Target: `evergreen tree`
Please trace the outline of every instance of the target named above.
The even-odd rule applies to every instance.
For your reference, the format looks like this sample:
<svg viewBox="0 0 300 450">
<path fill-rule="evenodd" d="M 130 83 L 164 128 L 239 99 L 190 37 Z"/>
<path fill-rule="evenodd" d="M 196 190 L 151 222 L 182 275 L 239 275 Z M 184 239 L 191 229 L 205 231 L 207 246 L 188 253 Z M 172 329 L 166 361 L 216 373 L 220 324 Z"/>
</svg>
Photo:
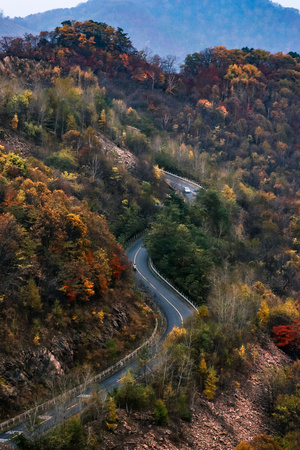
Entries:
<svg viewBox="0 0 300 450">
<path fill-rule="evenodd" d="M 168 417 L 168 413 L 167 409 L 163 400 L 159 399 L 158 401 L 157 399 L 155 406 L 154 415 L 155 419 L 159 425 L 165 425 L 167 424 L 169 419 Z"/>
</svg>

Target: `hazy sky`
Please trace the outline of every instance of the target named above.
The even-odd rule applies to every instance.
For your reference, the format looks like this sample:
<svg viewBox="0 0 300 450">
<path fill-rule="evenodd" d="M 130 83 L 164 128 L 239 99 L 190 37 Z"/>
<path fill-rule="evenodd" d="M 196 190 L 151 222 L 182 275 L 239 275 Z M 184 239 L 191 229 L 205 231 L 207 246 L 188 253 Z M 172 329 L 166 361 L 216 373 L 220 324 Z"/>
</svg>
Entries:
<svg viewBox="0 0 300 450">
<path fill-rule="evenodd" d="M 5 16 L 13 17 L 15 16 L 19 16 L 23 17 L 27 15 L 48 10 L 57 8 L 72 7 L 84 2 L 84 0 L 22 0 L 0 0 L 0 10 L 2 10 Z M 296 8 L 300 10 L 300 0 L 279 0 L 273 1 L 280 4 L 283 6 Z"/>
<path fill-rule="evenodd" d="M 85 2 L 85 0 L 0 0 L 0 10 L 2 10 L 5 16 L 13 17 L 18 16 L 24 17 L 30 14 L 36 13 L 58 8 L 67 8 L 72 7 Z"/>
</svg>

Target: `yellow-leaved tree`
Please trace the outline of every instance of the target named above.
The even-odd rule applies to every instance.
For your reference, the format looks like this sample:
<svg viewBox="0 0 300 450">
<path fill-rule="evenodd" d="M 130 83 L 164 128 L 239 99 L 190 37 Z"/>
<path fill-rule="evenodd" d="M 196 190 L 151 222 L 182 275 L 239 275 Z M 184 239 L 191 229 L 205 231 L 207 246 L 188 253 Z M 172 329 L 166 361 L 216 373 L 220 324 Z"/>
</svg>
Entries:
<svg viewBox="0 0 300 450">
<path fill-rule="evenodd" d="M 11 128 L 15 131 L 17 130 L 19 121 L 18 118 L 17 114 L 14 114 L 14 116 L 11 122 Z"/>
<path fill-rule="evenodd" d="M 217 388 L 218 377 L 216 375 L 216 370 L 212 367 L 211 366 L 208 370 L 208 374 L 205 383 L 205 388 L 203 392 L 206 397 L 210 400 L 212 400 L 214 398 Z"/>
<path fill-rule="evenodd" d="M 106 423 L 107 427 L 110 431 L 113 431 L 115 429 L 117 420 L 118 420 L 116 403 L 114 398 L 112 397 L 110 397 L 108 402 L 107 404 L 107 408 L 108 412 L 107 415 L 107 419 Z"/>
</svg>

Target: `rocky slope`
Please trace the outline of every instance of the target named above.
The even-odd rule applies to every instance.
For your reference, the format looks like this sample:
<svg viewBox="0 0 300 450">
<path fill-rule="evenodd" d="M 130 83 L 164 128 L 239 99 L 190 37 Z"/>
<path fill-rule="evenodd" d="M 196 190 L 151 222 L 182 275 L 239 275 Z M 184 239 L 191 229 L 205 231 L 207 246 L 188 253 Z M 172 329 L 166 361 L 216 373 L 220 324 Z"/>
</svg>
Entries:
<svg viewBox="0 0 300 450">
<path fill-rule="evenodd" d="M 254 436 L 262 434 L 273 434 L 275 430 L 267 411 L 267 407 L 262 389 L 261 378 L 268 367 L 279 367 L 291 363 L 291 360 L 272 343 L 265 348 L 257 348 L 257 359 L 248 376 L 244 376 L 235 380 L 231 389 L 218 395 L 214 401 L 209 401 L 202 395 L 196 394 L 193 407 L 193 418 L 191 423 L 170 421 L 167 427 L 154 426 L 152 417 L 141 418 L 139 414 L 130 415 L 123 411 L 119 413 L 119 421 L 114 434 L 105 431 L 104 442 L 104 448 L 126 450 L 134 449 L 139 450 L 150 449 L 183 450 L 192 449 L 203 450 L 212 449 L 217 450 L 232 449 L 241 441 L 249 442 Z"/>
<path fill-rule="evenodd" d="M 87 346 L 90 350 L 97 348 L 99 357 L 96 372 L 100 372 L 112 364 L 130 351 L 128 347 L 118 354 L 108 354 L 107 342 L 113 342 L 124 339 L 124 330 L 135 324 L 132 316 L 133 310 L 121 304 L 115 304 L 108 319 L 104 321 L 101 332 L 87 323 L 88 329 L 79 331 L 71 330 L 54 334 L 49 333 L 49 338 L 46 343 L 38 346 L 31 345 L 27 343 L 22 350 L 13 354 L 1 353 L 0 368 L 0 418 L 4 420 L 9 417 L 44 401 L 63 391 L 81 383 L 92 376 L 92 365 L 95 371 L 95 361 L 91 366 L 87 352 Z M 131 350 L 137 347 L 140 342 L 134 342 L 131 346 Z M 90 334 L 89 345 L 86 341 L 87 334 Z M 82 348 L 85 340 L 86 348 Z M 150 326 L 148 331 L 151 332 L 152 326 Z M 144 326 L 148 327 L 145 321 Z"/>
<path fill-rule="evenodd" d="M 139 346 L 151 332 L 154 323 L 151 310 L 145 306 L 142 297 L 135 295 L 130 275 L 121 280 L 117 280 L 102 297 L 98 295 L 84 303 L 69 304 L 63 301 L 59 304 L 51 301 L 49 294 L 44 296 L 43 302 L 37 310 L 26 308 L 25 293 L 21 290 L 19 302 L 17 291 L 13 293 L 14 302 L 10 300 L 9 293 L 5 292 L 5 296 L 1 297 L 0 310 L 2 344 L 0 350 L 0 419 L 3 420 L 51 397 L 62 390 L 81 383 L 84 378 L 94 373 L 98 373 Z M 16 149 L 24 158 L 35 154 L 39 149 L 21 136 L 2 131 L 0 138 L 0 147 L 8 153 Z M 98 136 L 107 157 L 114 158 L 115 164 L 132 168 L 136 161 L 129 151 L 120 149 L 105 137 Z M 1 211 L 0 219 L 13 215 L 5 214 L 8 195 L 6 191 L 0 203 Z M 3 237 L 6 229 L 2 227 L 0 231 L 1 255 L 8 253 L 6 242 Z M 46 270 L 46 285 L 51 284 L 49 280 L 50 271 L 48 263 Z M 105 237 L 105 231 L 99 230 L 98 242 Z M 124 264 L 122 271 L 128 265 L 127 258 L 122 250 Z M 27 200 L 23 198 L 22 207 L 27 208 Z M 121 252 L 121 248 L 111 236 L 112 241 Z M 34 241 L 34 236 L 30 234 L 32 246 Z M 8 182 L 15 183 L 7 176 Z M 102 243 L 103 251 L 107 247 Z M 16 156 L 22 162 L 22 157 Z M 44 183 L 49 181 L 44 177 Z M 45 253 L 49 256 L 49 250 Z"/>
</svg>

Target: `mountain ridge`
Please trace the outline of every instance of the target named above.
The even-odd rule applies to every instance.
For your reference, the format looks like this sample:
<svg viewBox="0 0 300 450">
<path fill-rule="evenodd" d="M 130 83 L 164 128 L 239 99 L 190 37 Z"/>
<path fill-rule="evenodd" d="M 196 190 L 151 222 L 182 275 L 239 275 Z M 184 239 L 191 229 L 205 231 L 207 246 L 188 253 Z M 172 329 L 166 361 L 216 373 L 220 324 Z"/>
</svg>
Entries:
<svg viewBox="0 0 300 450">
<path fill-rule="evenodd" d="M 210 2 L 203 0 L 199 2 L 193 1 L 187 5 L 185 1 L 179 0 L 160 2 L 156 0 L 146 1 L 141 4 L 134 0 L 127 2 L 122 0 L 106 3 L 96 0 L 90 0 L 75 7 L 55 9 L 21 18 L 8 19 L 14 24 L 35 34 L 41 31 L 50 30 L 58 26 L 65 20 L 91 20 L 108 23 L 115 27 L 121 27 L 129 34 L 135 47 L 140 50 L 147 47 L 152 51 L 161 55 L 174 54 L 182 58 L 188 53 L 199 51 L 205 48 L 220 45 L 230 48 L 240 48 L 244 47 L 263 48 L 272 52 L 279 52 L 300 51 L 300 15 L 297 9 L 291 8 L 285 8 L 268 0 L 259 0 L 243 1 L 232 0 L 228 2 L 221 0 Z M 14 34 L 12 29 L 9 35 Z M 2 30 L 1 18 L 0 25 Z"/>
</svg>

